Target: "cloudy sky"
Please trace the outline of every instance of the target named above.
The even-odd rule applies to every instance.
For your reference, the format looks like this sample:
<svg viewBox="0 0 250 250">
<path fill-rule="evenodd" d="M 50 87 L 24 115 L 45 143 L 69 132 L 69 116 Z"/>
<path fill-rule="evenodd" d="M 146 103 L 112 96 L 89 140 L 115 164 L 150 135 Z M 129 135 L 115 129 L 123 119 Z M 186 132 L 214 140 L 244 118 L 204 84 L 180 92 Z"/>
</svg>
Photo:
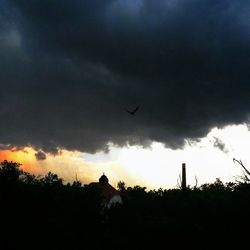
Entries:
<svg viewBox="0 0 250 250">
<path fill-rule="evenodd" d="M 250 102 L 250 5 L 249 1 L 213 0 L 77 0 L 0 0 L 0 159 L 9 159 L 18 160 L 23 163 L 23 167 L 35 173 L 43 173 L 52 170 L 62 175 L 66 179 L 71 181 L 78 172 L 84 182 L 94 181 L 104 171 L 113 183 L 121 179 L 132 185 L 137 184 L 154 187 L 175 185 L 182 162 L 187 162 L 189 167 L 190 183 L 196 174 L 201 182 L 210 181 L 218 177 L 229 181 L 241 171 L 232 161 L 233 157 L 240 157 L 247 164 L 250 160 L 248 156 L 250 133 L 248 129 Z M 132 109 L 140 105 L 138 112 L 133 117 L 124 110 Z"/>
</svg>

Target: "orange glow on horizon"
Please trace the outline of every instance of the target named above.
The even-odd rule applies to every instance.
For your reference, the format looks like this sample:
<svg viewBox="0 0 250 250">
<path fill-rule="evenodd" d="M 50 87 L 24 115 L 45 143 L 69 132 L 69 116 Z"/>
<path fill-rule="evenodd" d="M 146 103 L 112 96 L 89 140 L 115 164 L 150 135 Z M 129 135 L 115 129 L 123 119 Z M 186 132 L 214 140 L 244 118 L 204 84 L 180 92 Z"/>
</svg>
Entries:
<svg viewBox="0 0 250 250">
<path fill-rule="evenodd" d="M 17 162 L 21 164 L 21 169 L 27 172 L 34 174 L 39 174 L 40 171 L 35 167 L 36 158 L 35 155 L 36 151 L 32 148 L 30 147 L 26 147 L 22 149 L 5 150 L 1 150 L 0 153 L 0 162 L 4 161 L 5 160 L 10 161 Z"/>
<path fill-rule="evenodd" d="M 199 142 L 192 144 L 187 144 L 183 149 L 175 150 L 165 147 L 163 144 L 154 142 L 150 148 L 144 148 L 140 146 L 118 147 L 111 144 L 109 153 L 99 152 L 95 154 L 89 154 L 78 151 L 72 151 L 65 149 L 60 150 L 60 153 L 56 155 L 47 153 L 45 160 L 38 160 L 35 155 L 38 151 L 31 147 L 27 147 L 23 149 L 4 150 L 0 150 L 0 161 L 6 160 L 10 161 L 14 161 L 22 164 L 21 168 L 25 171 L 37 176 L 46 175 L 49 171 L 56 174 L 66 182 L 74 182 L 76 178 L 84 184 L 97 181 L 104 171 L 107 176 L 112 186 L 116 186 L 118 181 L 124 181 L 128 187 L 136 185 L 145 186 L 149 189 L 168 188 L 176 187 L 181 165 L 184 161 L 187 165 L 187 177 L 188 185 L 195 185 L 195 176 L 199 180 L 198 185 L 214 182 L 216 178 L 220 178 L 223 182 L 234 181 L 238 176 L 242 176 L 242 169 L 233 162 L 233 158 L 237 158 L 243 161 L 249 168 L 250 157 L 247 149 L 250 147 L 250 134 L 248 126 L 244 125 L 234 125 L 222 129 L 214 128 L 206 137 L 201 138 Z M 215 144 L 215 138 L 222 140 L 222 148 Z"/>
</svg>

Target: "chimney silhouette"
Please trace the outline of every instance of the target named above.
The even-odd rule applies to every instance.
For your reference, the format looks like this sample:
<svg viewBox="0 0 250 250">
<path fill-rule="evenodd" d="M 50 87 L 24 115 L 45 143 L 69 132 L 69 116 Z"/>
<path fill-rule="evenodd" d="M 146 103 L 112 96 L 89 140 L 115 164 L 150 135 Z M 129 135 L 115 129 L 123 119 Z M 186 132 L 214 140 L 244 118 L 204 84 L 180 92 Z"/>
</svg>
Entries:
<svg viewBox="0 0 250 250">
<path fill-rule="evenodd" d="M 182 163 L 182 183 L 181 184 L 182 190 L 185 190 L 186 188 L 186 164 L 184 163 Z"/>
</svg>

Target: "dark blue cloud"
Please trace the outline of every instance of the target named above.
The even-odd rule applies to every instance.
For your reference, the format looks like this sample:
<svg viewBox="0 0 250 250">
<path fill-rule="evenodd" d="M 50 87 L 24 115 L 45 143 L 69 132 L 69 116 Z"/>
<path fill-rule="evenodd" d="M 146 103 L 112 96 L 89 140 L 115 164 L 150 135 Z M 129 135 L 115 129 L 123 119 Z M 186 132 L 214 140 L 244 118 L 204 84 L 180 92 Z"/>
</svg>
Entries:
<svg viewBox="0 0 250 250">
<path fill-rule="evenodd" d="M 92 152 L 106 148 L 109 141 L 123 146 L 126 142 L 145 144 L 152 140 L 160 141 L 173 148 L 182 146 L 185 139 L 195 139 L 205 135 L 212 127 L 240 123 L 248 121 L 250 104 L 249 99 L 250 27 L 249 16 L 250 5 L 247 1 L 183 0 L 176 1 L 128 0 L 82 1 L 50 0 L 15 0 L 5 1 L 1 0 L 0 21 L 1 30 L 0 35 L 0 95 L 1 99 L 0 117 L 2 122 L 0 131 L 1 143 L 20 145 L 30 144 L 47 151 L 62 147 Z M 134 117 L 127 116 L 123 108 L 141 104 L 140 112 Z"/>
</svg>

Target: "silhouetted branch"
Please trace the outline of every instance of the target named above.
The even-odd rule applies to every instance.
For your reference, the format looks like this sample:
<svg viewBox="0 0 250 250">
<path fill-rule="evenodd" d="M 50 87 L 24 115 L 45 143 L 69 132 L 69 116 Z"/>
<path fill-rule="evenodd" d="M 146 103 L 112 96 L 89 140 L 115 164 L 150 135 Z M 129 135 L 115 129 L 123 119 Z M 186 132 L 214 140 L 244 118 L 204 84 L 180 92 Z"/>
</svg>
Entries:
<svg viewBox="0 0 250 250">
<path fill-rule="evenodd" d="M 233 161 L 238 163 L 245 171 L 247 173 L 247 175 L 245 174 L 244 175 L 246 180 L 249 181 L 250 181 L 250 179 L 247 177 L 249 176 L 246 176 L 249 175 L 250 177 L 250 172 L 243 164 L 241 160 L 236 160 L 238 159 L 233 158 Z"/>
<path fill-rule="evenodd" d="M 198 184 L 198 179 L 196 175 L 195 178 L 195 184 L 194 188 L 196 188 Z"/>
</svg>

